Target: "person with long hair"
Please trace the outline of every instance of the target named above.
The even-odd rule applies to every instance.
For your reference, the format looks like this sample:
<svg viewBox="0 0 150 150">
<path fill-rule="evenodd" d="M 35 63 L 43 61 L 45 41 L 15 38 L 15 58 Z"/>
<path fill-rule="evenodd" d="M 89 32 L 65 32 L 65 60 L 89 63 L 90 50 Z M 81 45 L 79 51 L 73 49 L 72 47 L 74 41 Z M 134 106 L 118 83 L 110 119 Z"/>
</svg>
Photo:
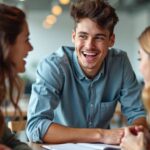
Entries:
<svg viewBox="0 0 150 150">
<path fill-rule="evenodd" d="M 143 75 L 144 83 L 145 83 L 144 86 L 142 93 L 142 97 L 143 103 L 147 112 L 147 120 L 149 127 L 150 125 L 150 26 L 149 26 L 142 32 L 138 39 L 139 39 L 139 43 L 140 47 L 139 49 L 139 53 L 140 59 L 139 57 L 140 63 L 139 68 L 142 75 Z M 139 129 L 139 127 L 126 127 L 125 130 L 124 136 L 121 143 L 121 146 L 123 150 L 149 150 L 150 148 L 150 137 L 149 133 L 145 130 Z"/>
<path fill-rule="evenodd" d="M 9 98 L 15 109 L 15 110 L 19 110 L 21 114 L 21 110 L 19 109 L 18 102 L 19 99 L 21 94 L 22 86 L 23 86 L 20 78 L 17 74 L 25 71 L 25 65 L 26 63 L 24 59 L 26 58 L 28 54 L 32 49 L 32 47 L 29 41 L 29 32 L 28 25 L 26 21 L 26 17 L 24 12 L 18 8 L 14 6 L 9 6 L 2 3 L 0 3 L 0 103 L 1 107 L 6 98 L 8 99 Z M 4 145 L 13 149 L 18 150 L 30 150 L 30 149 L 26 144 L 21 142 L 15 138 L 14 134 L 11 133 L 10 129 L 6 126 L 2 112 L 2 110 L 0 110 L 0 147 L 1 149 L 5 147 Z"/>
</svg>

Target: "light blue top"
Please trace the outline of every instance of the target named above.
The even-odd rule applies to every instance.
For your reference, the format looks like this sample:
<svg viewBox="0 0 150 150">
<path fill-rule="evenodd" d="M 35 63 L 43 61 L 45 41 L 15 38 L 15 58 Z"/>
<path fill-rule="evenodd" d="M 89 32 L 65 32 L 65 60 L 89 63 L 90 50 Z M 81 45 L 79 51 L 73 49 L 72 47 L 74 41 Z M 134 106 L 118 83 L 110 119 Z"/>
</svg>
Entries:
<svg viewBox="0 0 150 150">
<path fill-rule="evenodd" d="M 137 118 L 145 115 L 143 107 L 140 101 L 140 90 L 141 88 L 137 81 L 136 77 L 134 73 L 127 57 L 126 53 L 120 50 L 110 49 L 105 59 L 101 69 L 95 78 L 91 80 L 87 78 L 81 69 L 78 63 L 77 57 L 73 47 L 61 47 L 59 50 L 52 54 L 41 62 L 38 67 L 37 72 L 37 78 L 35 82 L 32 87 L 32 92 L 29 104 L 28 110 L 28 114 L 27 135 L 29 139 L 34 142 L 42 142 L 42 139 L 48 128 L 53 122 L 62 124 L 66 126 L 82 128 L 108 128 L 111 119 L 115 110 L 116 105 L 118 101 L 121 103 L 122 112 L 127 118 L 129 124 L 133 122 Z"/>
</svg>

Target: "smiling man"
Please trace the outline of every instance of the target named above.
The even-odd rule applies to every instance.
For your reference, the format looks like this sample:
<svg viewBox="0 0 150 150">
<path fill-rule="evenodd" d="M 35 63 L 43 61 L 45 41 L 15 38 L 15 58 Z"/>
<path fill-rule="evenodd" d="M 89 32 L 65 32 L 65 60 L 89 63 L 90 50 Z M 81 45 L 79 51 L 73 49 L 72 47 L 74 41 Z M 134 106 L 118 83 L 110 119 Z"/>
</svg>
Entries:
<svg viewBox="0 0 150 150">
<path fill-rule="evenodd" d="M 112 48 L 115 41 L 114 28 L 118 20 L 115 10 L 109 4 L 102 0 L 78 0 L 71 6 L 71 15 L 75 22 L 74 30 L 72 33 L 72 40 L 75 46 L 76 47 L 68 47 L 64 46 L 41 62 L 38 67 L 37 74 L 37 81 L 33 84 L 31 97 L 29 105 L 28 114 L 27 134 L 31 142 L 61 143 L 70 142 L 100 142 L 110 144 L 119 144 L 123 136 L 123 129 L 120 128 L 116 129 L 109 129 L 110 121 L 114 113 L 117 102 L 120 102 L 123 114 L 127 117 L 128 123 L 134 125 L 142 125 L 146 127 L 145 114 L 143 107 L 140 101 L 140 86 L 139 86 L 134 73 L 125 52 Z"/>
<path fill-rule="evenodd" d="M 103 27 L 99 26 L 95 22 L 88 18 L 82 18 L 78 23 L 75 30 L 72 34 L 72 38 L 74 45 L 75 43 L 75 48 L 78 59 L 78 61 L 83 71 L 87 77 L 91 78 L 91 79 L 95 77 L 100 70 L 100 68 L 102 65 L 102 63 L 108 52 L 108 48 L 114 45 L 114 35 L 109 33 L 108 29 L 104 29 Z"/>
</svg>

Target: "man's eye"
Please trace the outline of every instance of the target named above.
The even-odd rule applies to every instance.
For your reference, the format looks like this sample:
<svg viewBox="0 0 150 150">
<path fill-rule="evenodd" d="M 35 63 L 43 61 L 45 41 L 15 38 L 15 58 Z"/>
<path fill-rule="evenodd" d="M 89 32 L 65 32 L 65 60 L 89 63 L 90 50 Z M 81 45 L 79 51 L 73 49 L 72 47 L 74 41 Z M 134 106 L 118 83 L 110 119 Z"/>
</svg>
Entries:
<svg viewBox="0 0 150 150">
<path fill-rule="evenodd" d="M 79 38 L 84 39 L 86 39 L 86 36 L 84 35 L 79 35 Z"/>
<path fill-rule="evenodd" d="M 103 37 L 95 37 L 96 40 L 105 40 L 105 38 Z"/>
</svg>

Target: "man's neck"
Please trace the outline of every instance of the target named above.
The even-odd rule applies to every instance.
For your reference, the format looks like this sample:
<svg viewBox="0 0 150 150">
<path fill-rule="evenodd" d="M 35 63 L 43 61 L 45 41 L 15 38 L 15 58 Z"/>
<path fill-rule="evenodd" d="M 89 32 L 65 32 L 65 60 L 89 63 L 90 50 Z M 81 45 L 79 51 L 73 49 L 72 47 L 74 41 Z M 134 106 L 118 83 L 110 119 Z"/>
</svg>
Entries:
<svg viewBox="0 0 150 150">
<path fill-rule="evenodd" d="M 99 72 L 101 68 L 101 64 L 99 68 L 99 69 L 96 70 L 92 69 L 88 69 L 84 70 L 83 68 L 83 71 L 88 78 L 90 79 L 94 79 L 97 75 Z"/>
</svg>

